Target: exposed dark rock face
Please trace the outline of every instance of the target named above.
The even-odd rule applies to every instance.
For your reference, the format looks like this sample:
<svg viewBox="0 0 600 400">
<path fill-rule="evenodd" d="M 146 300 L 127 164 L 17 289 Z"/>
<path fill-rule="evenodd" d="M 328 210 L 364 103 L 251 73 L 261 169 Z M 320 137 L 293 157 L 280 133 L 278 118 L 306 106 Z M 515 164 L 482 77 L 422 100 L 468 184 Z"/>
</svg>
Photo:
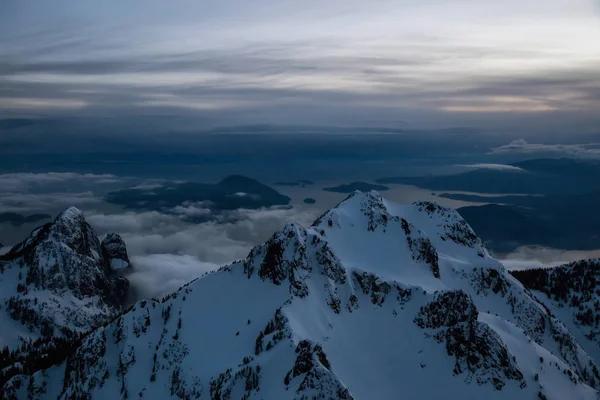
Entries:
<svg viewBox="0 0 600 400">
<path fill-rule="evenodd" d="M 60 213 L 55 220 L 36 229 L 22 242 L 13 247 L 7 254 L 0 256 L 0 273 L 5 280 L 0 279 L 1 293 L 12 293 L 3 299 L 1 313 L 6 312 L 10 318 L 22 325 L 32 339 L 21 341 L 5 348 L 8 352 L 0 364 L 0 369 L 12 364 L 21 363 L 22 369 L 28 370 L 52 360 L 60 360 L 80 339 L 81 335 L 107 322 L 122 312 L 129 289 L 129 282 L 125 277 L 117 276 L 107 263 L 113 257 L 128 260 L 125 246 L 118 235 L 111 235 L 105 245 L 101 245 L 96 234 L 80 210 L 72 207 Z M 0 377 L 1 382 L 11 375 L 4 372 Z"/>
<path fill-rule="evenodd" d="M 556 301 L 561 301 L 577 307 L 580 303 L 598 299 L 597 298 L 600 294 L 600 259 L 592 259 L 578 261 L 558 267 L 548 268 L 531 269 L 518 271 L 511 271 L 511 274 L 521 281 L 527 288 L 543 292 Z"/>
<path fill-rule="evenodd" d="M 304 398 L 310 398 L 310 394 L 314 392 L 319 395 L 319 399 L 331 399 L 352 400 L 354 399 L 347 388 L 342 384 L 332 372 L 330 363 L 322 348 L 319 344 L 313 345 L 309 340 L 303 340 L 298 343 L 295 351 L 297 355 L 293 368 L 285 375 L 284 382 L 286 385 L 290 385 L 291 381 L 298 377 L 304 376 L 297 389 L 296 393 Z"/>
<path fill-rule="evenodd" d="M 430 239 L 424 235 L 417 229 L 401 217 L 400 221 L 403 229 L 406 235 L 406 240 L 411 251 L 414 260 L 424 262 L 430 265 L 433 276 L 440 279 L 439 261 L 437 252 L 433 246 Z"/>
<path fill-rule="evenodd" d="M 444 232 L 441 237 L 444 240 L 449 240 L 467 247 L 472 247 L 478 249 L 478 253 L 482 258 L 485 254 L 485 249 L 482 241 L 473 231 L 464 219 L 460 218 L 455 210 L 441 206 L 436 203 L 428 201 L 420 201 L 413 204 L 418 207 L 419 211 L 428 213 L 430 217 L 435 218 L 440 221 L 440 227 L 442 227 Z"/>
<path fill-rule="evenodd" d="M 529 290 L 541 292 L 540 298 L 547 296 L 544 300 L 545 304 L 560 314 L 562 319 L 568 319 L 583 335 L 582 340 L 588 340 L 596 346 L 600 346 L 600 259 L 583 260 L 552 268 L 545 268 L 516 271 L 510 273 L 516 278 Z M 551 329 L 553 333 L 561 343 L 561 349 L 568 352 L 577 346 L 569 335 L 565 335 L 558 329 Z M 594 377 L 595 382 L 600 380 L 600 374 Z M 584 369 L 581 374 L 587 374 Z"/>
<path fill-rule="evenodd" d="M 256 269 L 258 275 L 261 279 L 272 281 L 275 285 L 280 285 L 287 280 L 290 286 L 290 293 L 301 298 L 308 294 L 308 289 L 304 282 L 311 270 L 311 266 L 307 257 L 307 231 L 296 223 L 286 225 L 281 231 L 275 233 L 265 244 L 254 247 L 244 261 L 244 271 L 250 279 Z"/>
<path fill-rule="evenodd" d="M 468 294 L 460 290 L 444 292 L 437 296 L 435 300 L 423 307 L 413 321 L 420 327 L 430 331 L 433 338 L 439 342 L 445 342 L 448 355 L 455 357 L 454 374 L 468 373 L 474 375 L 480 384 L 491 382 L 497 390 L 501 390 L 507 379 L 521 381 L 521 385 L 526 385 L 521 372 L 513 361 L 498 335 L 485 324 L 478 322 L 478 310 Z"/>
<path fill-rule="evenodd" d="M 60 214 L 53 222 L 36 229 L 27 239 L 14 247 L 6 254 L 0 257 L 0 263 L 4 268 L 11 264 L 26 269 L 26 285 L 29 290 L 48 290 L 59 297 L 68 292 L 76 298 L 81 300 L 97 295 L 106 305 L 117 309 L 123 305 L 114 295 L 124 290 L 125 282 L 112 276 L 110 269 L 105 269 L 106 260 L 102 255 L 114 253 L 128 261 L 125 245 L 118 236 L 112 236 L 112 240 L 107 243 L 110 248 L 101 246 L 96 234 L 78 209 L 71 207 Z"/>
<path fill-rule="evenodd" d="M 470 276 L 471 284 L 477 291 L 478 294 L 488 295 L 490 292 L 504 296 L 507 294 L 511 286 L 510 281 L 506 279 L 503 273 L 494 268 L 474 268 L 474 269 Z"/>
<path fill-rule="evenodd" d="M 119 234 L 114 233 L 108 233 L 101 244 L 102 253 L 106 267 L 114 270 L 128 268 L 130 264 L 125 243 Z"/>
<path fill-rule="evenodd" d="M 278 285 L 286 278 L 287 273 L 284 269 L 282 263 L 283 248 L 280 242 L 276 240 L 274 240 L 268 243 L 263 261 L 257 274 L 262 278 L 271 280 L 274 283 Z"/>
</svg>

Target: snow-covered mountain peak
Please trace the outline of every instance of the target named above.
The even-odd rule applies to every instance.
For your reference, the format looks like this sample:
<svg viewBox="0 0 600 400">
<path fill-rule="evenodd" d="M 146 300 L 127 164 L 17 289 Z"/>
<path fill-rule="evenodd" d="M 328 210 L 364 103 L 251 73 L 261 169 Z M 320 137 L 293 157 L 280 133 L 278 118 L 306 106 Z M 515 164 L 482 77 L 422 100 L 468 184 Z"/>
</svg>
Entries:
<svg viewBox="0 0 600 400">
<path fill-rule="evenodd" d="M 59 214 L 56 219 L 57 223 L 71 224 L 75 224 L 79 223 L 85 219 L 83 212 L 79 209 L 77 207 L 71 206 Z"/>
<path fill-rule="evenodd" d="M 431 201 L 420 201 L 412 204 L 421 213 L 429 216 L 429 218 L 435 222 L 438 228 L 438 234 L 441 240 L 448 240 L 458 244 L 476 249 L 482 258 L 487 253 L 483 245 L 482 241 L 455 209 L 448 208 Z"/>
<path fill-rule="evenodd" d="M 102 246 L 95 232 L 79 209 L 70 207 L 58 215 L 55 220 L 36 229 L 22 242 L 13 247 L 7 254 L 0 256 L 0 297 L 4 306 L 0 312 L 0 321 L 7 329 L 0 328 L 0 347 L 7 346 L 13 348 L 25 342 L 42 337 L 69 335 L 75 332 L 84 332 L 96 327 L 120 312 L 123 306 L 129 285 L 127 279 L 117 276 L 112 265 L 121 266 L 113 261 L 119 259 L 128 266 L 128 259 L 125 246 L 118 235 L 109 235 Z"/>
<path fill-rule="evenodd" d="M 50 237 L 54 240 L 70 247 L 79 254 L 89 256 L 99 260 L 100 254 L 100 243 L 96 234 L 85 219 L 83 212 L 75 207 L 71 207 L 60 213 L 51 225 L 50 232 Z"/>
<path fill-rule="evenodd" d="M 275 233 L 264 243 L 253 248 L 247 257 L 194 281 L 161 301 L 141 301 L 109 324 L 90 333 L 64 362 L 36 373 L 13 377 L 3 389 L 11 397 L 40 399 L 95 398 L 276 399 L 395 399 L 400 395 L 410 399 L 467 398 L 512 399 L 597 399 L 598 393 L 593 387 L 600 381 L 597 361 L 587 354 L 568 330 L 487 252 L 475 234 L 456 212 L 427 202 L 404 206 L 385 200 L 378 194 L 357 192 L 326 213 L 307 229 L 293 222 Z"/>
<path fill-rule="evenodd" d="M 322 215 L 312 226 L 322 229 L 340 227 L 342 223 L 364 226 L 370 231 L 374 231 L 379 228 L 384 229 L 389 222 L 406 220 L 408 224 L 418 227 L 438 248 L 448 249 L 453 253 L 452 245 L 458 245 L 474 249 L 478 256 L 483 258 L 489 255 L 482 242 L 456 210 L 442 206 L 432 201 L 422 201 L 416 202 L 411 205 L 402 205 L 385 200 L 377 191 L 365 192 L 355 191 L 335 207 Z"/>
<path fill-rule="evenodd" d="M 362 224 L 366 221 L 366 228 L 372 231 L 375 230 L 378 225 L 386 223 L 390 216 L 382 198 L 380 194 L 374 191 L 368 192 L 355 191 L 336 206 L 325 213 L 314 222 L 312 226 L 317 228 L 336 227 L 341 227 L 341 223 L 345 222 L 350 225 L 358 223 Z"/>
</svg>

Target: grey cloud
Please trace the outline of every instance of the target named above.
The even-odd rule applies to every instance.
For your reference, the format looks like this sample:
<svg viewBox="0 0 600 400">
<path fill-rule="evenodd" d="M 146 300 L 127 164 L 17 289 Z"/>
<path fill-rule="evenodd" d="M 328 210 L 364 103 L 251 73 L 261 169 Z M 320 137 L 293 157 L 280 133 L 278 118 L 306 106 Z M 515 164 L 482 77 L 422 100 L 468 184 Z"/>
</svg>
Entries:
<svg viewBox="0 0 600 400">
<path fill-rule="evenodd" d="M 532 94 L 543 95 L 555 92 L 558 90 L 575 90 L 585 93 L 594 94 L 589 97 L 600 101 L 598 90 L 600 90 L 600 75 L 593 65 L 587 68 L 582 68 L 575 70 L 564 70 L 548 71 L 542 75 L 526 76 L 518 76 L 510 78 L 500 78 L 489 77 L 484 79 L 480 78 L 475 78 L 475 87 L 457 92 L 465 94 L 488 95 L 523 95 Z"/>
<path fill-rule="evenodd" d="M 517 249 L 511 253 L 500 255 L 497 257 L 508 270 L 518 270 L 536 268 L 544 268 L 556 266 L 579 260 L 593 258 L 600 258 L 600 250 L 585 251 L 575 250 L 565 250 L 536 246 L 524 246 Z"/>
<path fill-rule="evenodd" d="M 288 209 L 273 208 L 258 210 L 236 210 L 229 216 L 223 218 L 221 223 L 212 221 L 196 224 L 187 223 L 181 220 L 178 215 L 168 215 L 155 212 L 109 214 L 99 213 L 89 213 L 85 216 L 92 226 L 102 235 L 110 231 L 118 232 L 126 242 L 136 272 L 133 276 L 132 282 L 141 294 L 155 296 L 163 295 L 207 271 L 235 260 L 245 257 L 253 246 L 266 240 L 277 230 L 292 221 L 297 221 L 305 226 L 309 225 L 319 214 L 319 210 L 298 208 Z M 194 206 L 188 203 L 186 210 Z"/>
<path fill-rule="evenodd" d="M 62 184 L 66 183 L 71 184 L 75 183 L 96 184 L 110 184 L 118 182 L 120 178 L 114 175 L 108 174 L 85 174 L 70 172 L 59 173 L 55 172 L 48 172 L 46 173 L 20 173 L 0 174 L 0 187 L 3 192 L 23 191 L 47 187 L 56 187 L 57 184 Z"/>
<path fill-rule="evenodd" d="M 182 218 L 188 218 L 209 217 L 212 213 L 211 209 L 207 206 L 210 205 L 203 202 L 187 202 L 175 207 L 171 210 L 173 213 L 178 215 Z"/>
<path fill-rule="evenodd" d="M 85 192 L 61 192 L 37 194 L 23 193 L 0 193 L 0 212 L 14 212 L 21 213 L 33 211 L 40 211 L 47 212 L 50 210 L 59 210 L 71 206 L 78 206 L 102 203 L 102 199 L 90 191 Z"/>
<path fill-rule="evenodd" d="M 143 298 L 161 297 L 176 290 L 183 285 L 203 275 L 208 272 L 218 269 L 219 265 L 200 261 L 196 258 L 188 255 L 155 254 L 143 256 L 132 256 L 131 261 L 135 267 L 135 271 L 128 276 L 132 286 L 136 292 L 136 297 Z"/>
<path fill-rule="evenodd" d="M 31 104 L 32 110 L 43 112 L 34 100 L 42 98 L 44 104 L 62 100 L 66 108 L 78 106 L 82 115 L 98 113 L 119 114 L 194 113 L 198 116 L 212 117 L 222 122 L 235 109 L 235 118 L 270 122 L 299 121 L 311 118 L 326 123 L 334 123 L 354 118 L 389 118 L 400 113 L 411 116 L 412 123 L 435 123 L 439 126 L 461 119 L 480 125 L 493 126 L 495 120 L 505 123 L 506 113 L 532 111 L 582 113 L 589 119 L 586 126 L 593 126 L 599 120 L 590 110 L 598 101 L 598 64 L 575 71 L 549 71 L 546 78 L 525 75 L 499 79 L 493 76 L 473 76 L 434 83 L 415 72 L 438 64 L 443 67 L 449 54 L 461 54 L 467 58 L 491 57 L 493 53 L 489 48 L 468 46 L 439 47 L 408 45 L 395 57 L 348 56 L 321 54 L 317 56 L 294 56 L 305 44 L 291 43 L 287 46 L 258 46 L 248 49 L 206 50 L 171 55 L 118 57 L 111 59 L 94 60 L 13 62 L 0 71 L 0 95 L 8 105 L 13 98 L 23 98 L 21 105 Z M 498 95 L 505 98 L 522 97 L 527 102 L 514 104 L 507 108 L 508 101 L 501 99 L 500 107 L 496 104 Z M 181 78 L 181 74 L 210 74 L 210 78 Z M 32 74 L 44 74 L 51 77 L 50 81 L 36 81 Z M 176 84 L 170 81 L 169 74 L 177 74 L 185 84 Z M 548 117 L 533 117 L 531 124 L 544 124 Z M 124 78 L 115 83 L 113 78 L 130 73 L 132 82 Z M 573 92 L 573 97 L 560 99 L 564 92 Z M 495 106 L 505 117 L 495 117 Z M 145 73 L 144 85 L 137 82 Z M 467 115 L 456 115 L 458 111 Z"/>
<path fill-rule="evenodd" d="M 298 72 L 315 71 L 381 73 L 378 68 L 398 66 L 421 66 L 444 61 L 440 56 L 422 52 L 419 46 L 406 47 L 407 53 L 389 57 L 357 56 L 339 55 L 334 57 L 296 56 L 311 50 L 313 44 L 297 41 L 292 41 L 279 46 L 273 44 L 238 47 L 231 47 L 226 50 L 202 50 L 164 55 L 114 56 L 108 59 L 88 59 L 51 61 L 34 59 L 20 62 L 15 61 L 4 63 L 0 68 L 0 74 L 6 77 L 35 73 L 42 73 L 64 75 L 99 75 L 134 72 L 215 72 L 227 74 L 242 73 L 258 76 L 269 76 L 284 72 Z M 339 49 L 339 44 L 325 39 L 319 43 L 322 48 Z M 471 47 L 453 48 L 454 52 L 478 53 L 478 50 Z"/>
<path fill-rule="evenodd" d="M 584 158 L 600 158 L 600 143 L 576 144 L 554 144 L 530 143 L 523 139 L 517 139 L 508 144 L 491 149 L 491 154 L 504 154 L 511 153 L 524 154 L 547 153 L 553 153 Z"/>
<path fill-rule="evenodd" d="M 180 226 L 174 222 L 172 216 L 166 215 L 153 210 L 148 212 L 140 213 L 129 212 L 117 214 L 104 214 L 91 212 L 86 215 L 86 219 L 100 232 L 105 233 L 109 232 L 130 233 L 144 232 L 148 234 L 152 234 L 158 231 L 162 231 L 165 233 L 175 233 Z"/>
<path fill-rule="evenodd" d="M 307 7 L 305 2 L 206 2 L 165 7 L 161 2 L 109 2 L 101 6 L 76 7 L 59 0 L 61 6 L 41 7 L 14 1 L 1 16 L 0 33 L 7 38 L 0 65 L 0 106 L 14 113 L 57 113 L 77 109 L 80 114 L 198 113 L 204 118 L 230 123 L 233 114 L 242 120 L 280 118 L 279 122 L 315 120 L 330 123 L 360 119 L 410 117 L 410 124 L 453 124 L 467 122 L 494 127 L 508 117 L 517 125 L 522 119 L 513 113 L 560 111 L 589 118 L 586 127 L 599 123 L 593 112 L 598 100 L 598 62 L 589 46 L 574 46 L 568 41 L 518 41 L 522 27 L 534 30 L 533 38 L 546 37 L 548 23 L 567 22 L 574 39 L 596 28 L 579 9 L 565 11 L 557 2 L 536 2 L 526 10 L 519 2 L 500 10 L 483 2 L 399 2 L 381 2 L 376 8 L 358 1 L 316 2 Z M 529 12 L 543 6 L 543 13 L 535 13 L 538 24 L 528 24 Z M 561 71 L 555 59 L 562 57 L 574 61 Z M 545 124 L 548 114 L 532 117 L 531 124 Z M 510 96 L 522 97 L 527 101 L 506 106 Z M 435 25 L 434 31 L 421 19 L 424 12 Z M 568 38 L 559 26 L 554 32 Z M 201 78 L 182 75 L 206 74 Z M 137 15 L 133 24 L 128 15 Z M 549 79 L 535 78 L 542 74 Z"/>
<path fill-rule="evenodd" d="M 471 168 L 476 169 L 491 169 L 503 171 L 514 172 L 518 172 L 523 171 L 523 169 L 515 166 L 503 164 L 478 163 L 480 164 L 456 165 L 459 167 Z"/>
<path fill-rule="evenodd" d="M 0 174 L 0 211 L 21 213 L 34 211 L 55 213 L 68 206 L 95 206 L 102 204 L 102 197 L 95 192 L 123 182 L 127 182 L 130 178 L 117 176 L 109 174 L 98 174 L 66 172 L 48 172 L 46 173 L 20 173 Z"/>
</svg>

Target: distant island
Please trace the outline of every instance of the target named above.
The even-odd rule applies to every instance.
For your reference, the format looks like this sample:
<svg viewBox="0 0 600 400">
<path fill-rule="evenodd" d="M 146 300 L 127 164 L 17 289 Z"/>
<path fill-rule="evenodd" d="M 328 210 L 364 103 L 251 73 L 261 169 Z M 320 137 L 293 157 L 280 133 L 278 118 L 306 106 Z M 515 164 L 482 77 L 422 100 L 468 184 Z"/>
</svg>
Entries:
<svg viewBox="0 0 600 400">
<path fill-rule="evenodd" d="M 248 209 L 258 209 L 263 207 L 282 206 L 289 206 L 290 198 L 280 193 L 274 189 L 255 180 L 241 175 L 232 175 L 215 184 L 192 182 L 168 182 L 152 188 L 134 187 L 111 192 L 106 195 L 105 200 L 110 203 L 122 205 L 129 209 L 152 210 L 166 212 L 173 211 L 176 207 L 188 204 L 202 204 L 202 207 L 211 210 L 207 213 L 199 215 L 189 215 L 187 218 L 198 222 L 211 219 L 214 214 L 241 208 Z"/>
<path fill-rule="evenodd" d="M 377 179 L 379 184 L 405 184 L 440 192 L 438 196 L 442 198 L 483 204 L 461 207 L 458 211 L 479 236 L 483 239 L 489 249 L 498 253 L 509 253 L 521 246 L 540 246 L 571 250 L 592 250 L 600 248 L 600 236 L 597 231 L 600 224 L 600 214 L 596 212 L 600 199 L 598 184 L 600 180 L 600 160 L 564 158 L 540 158 L 503 165 L 497 164 L 473 164 L 474 170 L 451 175 L 412 177 L 393 177 Z M 458 191 L 471 193 L 449 193 L 443 191 Z"/>
<path fill-rule="evenodd" d="M 600 201 L 600 190 L 584 194 L 532 196 L 503 196 L 493 197 L 464 194 L 454 194 L 442 193 L 440 197 L 473 202 L 492 203 L 484 205 L 462 207 L 457 210 L 469 224 L 486 243 L 489 248 L 498 252 L 510 252 L 521 246 L 542 246 L 572 250 L 591 250 L 600 248 L 600 238 L 597 233 L 600 225 L 600 215 L 595 210 Z"/>
<path fill-rule="evenodd" d="M 485 168 L 477 168 L 471 171 L 450 175 L 441 175 L 414 177 L 391 177 L 379 178 L 374 181 L 380 184 L 403 184 L 436 191 L 458 191 L 499 194 L 580 194 L 588 192 L 590 188 L 596 188 L 600 178 L 600 162 L 596 160 L 587 160 L 563 158 L 559 159 L 535 159 L 503 165 L 492 164 Z"/>
<path fill-rule="evenodd" d="M 316 202 L 317 201 L 313 198 L 309 198 L 311 197 L 307 198 L 306 198 L 303 200 L 305 204 L 315 204 Z"/>
<path fill-rule="evenodd" d="M 0 223 L 9 223 L 14 226 L 20 226 L 26 223 L 32 223 L 37 222 L 43 220 L 49 220 L 53 217 L 47 214 L 33 214 L 25 216 L 17 213 L 9 212 L 0 213 Z"/>
<path fill-rule="evenodd" d="M 323 188 L 322 190 L 330 192 L 343 193 L 351 193 L 357 190 L 361 191 L 366 192 L 373 190 L 380 191 L 385 191 L 389 190 L 389 187 L 377 184 L 374 184 L 366 182 L 355 181 L 348 184 L 343 184 L 335 187 Z"/>
</svg>

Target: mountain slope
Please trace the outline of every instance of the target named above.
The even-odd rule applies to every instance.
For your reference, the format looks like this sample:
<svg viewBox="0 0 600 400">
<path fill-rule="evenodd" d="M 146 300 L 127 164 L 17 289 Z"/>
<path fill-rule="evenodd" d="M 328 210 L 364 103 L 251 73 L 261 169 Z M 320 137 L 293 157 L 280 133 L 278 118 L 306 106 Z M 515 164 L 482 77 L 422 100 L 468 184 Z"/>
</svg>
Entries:
<svg viewBox="0 0 600 400">
<path fill-rule="evenodd" d="M 561 319 L 589 354 L 593 356 L 596 360 L 600 359 L 600 259 L 590 259 L 570 263 L 565 265 L 544 269 L 534 269 L 519 271 L 511 271 L 511 274 L 521 281 L 551 312 Z"/>
<path fill-rule="evenodd" d="M 395 399 L 435 399 L 439 398 L 596 399 L 597 363 L 587 355 L 559 321 L 549 315 L 497 261 L 491 258 L 481 241 L 456 212 L 425 201 L 406 206 L 385 201 L 376 193 L 355 193 L 323 215 L 308 229 L 292 223 L 275 233 L 267 242 L 254 248 L 246 258 L 196 280 L 165 299 L 140 302 L 111 323 L 90 333 L 67 361 L 31 375 L 15 377 L 4 386 L 6 398 L 113 398 L 310 399 Z"/>
</svg>

